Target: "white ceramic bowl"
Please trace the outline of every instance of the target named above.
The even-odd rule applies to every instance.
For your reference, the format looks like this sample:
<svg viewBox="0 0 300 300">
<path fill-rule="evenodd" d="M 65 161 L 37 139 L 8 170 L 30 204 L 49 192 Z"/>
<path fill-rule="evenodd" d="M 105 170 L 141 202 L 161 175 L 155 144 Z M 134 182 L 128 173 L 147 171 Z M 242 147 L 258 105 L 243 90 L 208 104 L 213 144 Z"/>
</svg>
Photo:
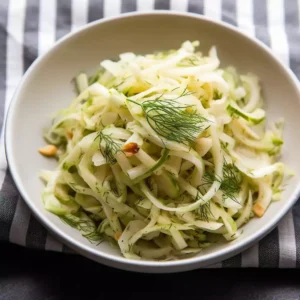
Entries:
<svg viewBox="0 0 300 300">
<path fill-rule="evenodd" d="M 213 21 L 197 15 L 165 12 L 152 12 L 144 14 L 128 14 L 115 18 L 102 20 L 89 24 L 76 33 L 70 34 L 60 41 L 45 55 L 37 59 L 24 76 L 12 100 L 7 119 L 5 140 L 7 156 L 10 169 L 16 184 L 23 197 L 37 218 L 58 238 L 81 254 L 103 264 L 123 269 L 147 272 L 171 272 L 189 270 L 219 262 L 240 252 L 255 243 L 270 231 L 292 206 L 299 196 L 300 161 L 299 157 L 300 141 L 298 137 L 300 126 L 300 100 L 298 81 L 291 71 L 284 67 L 263 44 L 246 36 L 231 26 Z M 198 256 L 183 260 L 164 262 L 135 261 L 123 258 L 117 250 L 104 243 L 97 246 L 91 244 L 77 231 L 61 222 L 59 218 L 44 210 L 41 198 L 41 192 L 43 185 L 38 176 L 40 169 L 53 169 L 56 165 L 55 161 L 47 159 L 38 154 L 37 148 L 44 143 L 42 136 L 42 129 L 49 126 L 52 114 L 68 105 L 74 95 L 71 81 L 80 71 L 93 72 L 101 60 L 115 57 L 120 53 L 128 51 L 139 53 L 149 53 L 153 51 L 177 48 L 184 40 L 201 40 L 201 51 L 207 51 L 212 45 L 216 45 L 222 65 L 233 65 L 241 72 L 253 72 L 261 78 L 264 98 L 267 103 L 267 116 L 271 121 L 282 116 L 286 119 L 285 144 L 283 151 L 283 161 L 295 171 L 296 175 L 285 190 L 283 200 L 272 204 L 262 219 L 255 218 L 246 225 L 242 237 L 232 242 L 212 247 L 200 252 Z"/>
</svg>

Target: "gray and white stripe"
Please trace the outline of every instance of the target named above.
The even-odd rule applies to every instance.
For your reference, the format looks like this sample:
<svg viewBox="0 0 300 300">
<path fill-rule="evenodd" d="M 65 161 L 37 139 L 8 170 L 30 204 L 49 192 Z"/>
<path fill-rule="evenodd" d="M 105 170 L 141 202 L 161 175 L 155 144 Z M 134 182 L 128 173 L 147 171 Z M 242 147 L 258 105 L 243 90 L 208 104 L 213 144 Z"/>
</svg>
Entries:
<svg viewBox="0 0 300 300">
<path fill-rule="evenodd" d="M 72 30 L 76 30 L 87 23 L 105 17 L 117 16 L 122 13 L 134 11 L 150 11 L 154 9 L 169 9 L 184 12 L 192 12 L 205 15 L 213 19 L 222 20 L 240 28 L 243 32 L 251 36 L 255 36 L 271 48 L 284 64 L 289 65 L 296 75 L 300 77 L 300 58 L 299 54 L 300 46 L 300 1 L 268 0 L 68 0 L 64 1 L 56 0 L 1 0 L 0 11 L 0 48 L 0 129 L 3 130 L 4 117 L 13 93 L 22 75 L 38 55 L 45 53 L 57 40 Z M 48 250 L 70 252 L 70 250 L 55 239 L 37 222 L 18 193 L 9 173 L 4 155 L 3 133 L 1 130 L 0 143 L 0 240 L 7 240 L 20 245 Z M 210 267 L 274 267 L 287 268 L 300 267 L 300 204 L 296 204 L 294 208 L 269 235 L 256 245 L 241 254 Z"/>
<path fill-rule="evenodd" d="M 24 36 L 22 57 L 19 58 L 23 60 L 23 68 L 22 72 L 26 71 L 27 69 L 36 58 L 38 54 L 38 26 L 40 18 L 39 17 L 39 6 L 37 0 L 27 0 L 26 5 L 24 12 L 24 28 L 22 28 Z M 17 199 L 16 210 L 12 221 L 10 230 L 9 234 L 9 238 L 11 242 L 24 246 L 26 245 L 27 233 L 31 216 L 30 210 L 20 196 Z"/>
<path fill-rule="evenodd" d="M 269 29 L 271 42 L 271 47 L 275 54 L 280 58 L 282 62 L 288 66 L 290 61 L 289 50 L 289 45 L 285 27 L 284 2 L 283 0 L 278 1 L 277 6 L 273 7 L 270 0 L 268 2 Z M 279 259 L 279 267 L 284 268 L 291 268 L 295 267 L 296 263 L 296 252 L 295 231 L 293 221 L 293 213 L 288 213 L 284 218 L 278 225 L 279 243 L 279 250 L 280 254 Z"/>
<path fill-rule="evenodd" d="M 255 29 L 253 15 L 253 4 L 252 0 L 246 0 L 242 2 L 238 0 L 236 8 L 237 14 L 237 25 L 244 33 L 253 37 L 255 36 Z M 253 246 L 242 253 L 241 261 L 241 265 L 244 267 L 258 267 L 259 264 L 258 259 L 258 245 Z"/>
<path fill-rule="evenodd" d="M 144 11 L 149 11 L 154 9 L 154 0 L 137 0 L 137 10 L 141 12 Z"/>
</svg>

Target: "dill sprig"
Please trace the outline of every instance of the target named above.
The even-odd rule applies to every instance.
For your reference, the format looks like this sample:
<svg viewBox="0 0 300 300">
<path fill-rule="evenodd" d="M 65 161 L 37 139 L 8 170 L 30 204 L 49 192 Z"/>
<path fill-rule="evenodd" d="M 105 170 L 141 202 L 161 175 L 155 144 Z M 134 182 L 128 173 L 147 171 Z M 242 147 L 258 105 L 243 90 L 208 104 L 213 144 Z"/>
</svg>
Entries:
<svg viewBox="0 0 300 300">
<path fill-rule="evenodd" d="M 182 94 L 175 99 L 162 99 L 164 95 L 161 95 L 157 98 L 153 100 L 149 100 L 139 103 L 129 99 L 127 100 L 140 106 L 145 114 L 145 117 L 148 123 L 157 134 L 169 140 L 189 145 L 194 144 L 196 137 L 209 126 L 205 126 L 209 121 L 197 112 L 194 105 L 186 105 L 175 102 L 178 98 L 192 94 L 191 92 L 185 89 Z"/>
<path fill-rule="evenodd" d="M 240 175 L 238 170 L 234 164 L 228 164 L 225 159 L 223 167 L 223 179 L 218 176 L 217 176 L 212 172 L 208 172 L 204 175 L 204 179 L 205 181 L 204 185 L 210 184 L 210 185 L 215 181 L 217 181 L 221 183 L 220 188 L 223 194 L 223 199 L 229 198 L 230 199 L 236 202 L 238 202 L 237 198 L 236 200 L 236 195 L 239 193 L 241 185 L 242 179 Z"/>
<path fill-rule="evenodd" d="M 221 147 L 222 149 L 226 154 L 230 155 L 228 148 L 228 143 L 226 142 L 220 141 Z"/>
<path fill-rule="evenodd" d="M 209 202 L 205 203 L 206 204 L 200 206 L 197 211 L 199 215 L 199 218 L 204 221 L 208 222 L 209 220 L 209 216 L 213 216 L 213 215 L 210 208 L 210 202 Z"/>
<path fill-rule="evenodd" d="M 96 227 L 93 221 L 88 219 L 83 219 L 76 216 L 69 214 L 71 215 L 60 216 L 60 219 L 65 223 L 81 232 L 83 237 L 87 238 L 91 243 L 93 243 L 97 242 L 98 244 L 102 242 L 103 240 L 103 236 L 98 231 L 97 233 Z"/>
<path fill-rule="evenodd" d="M 112 139 L 111 135 L 106 135 L 108 134 L 103 133 L 103 131 L 100 131 L 96 138 L 100 137 L 98 138 L 100 139 L 99 143 L 99 147 L 102 154 L 108 163 L 113 164 L 114 164 L 117 162 L 115 157 L 118 152 L 121 151 L 120 148 L 120 144 L 116 142 Z M 103 148 L 101 145 L 103 141 Z"/>
<path fill-rule="evenodd" d="M 209 222 L 209 216 L 213 216 L 213 215 L 210 208 L 210 202 L 207 202 L 199 207 L 196 211 L 198 213 L 199 217 L 199 219 L 204 221 Z M 207 185 L 205 184 L 198 187 L 198 191 L 194 200 L 195 202 L 201 199 L 202 199 L 203 192 L 206 193 L 207 191 L 204 185 Z"/>
</svg>

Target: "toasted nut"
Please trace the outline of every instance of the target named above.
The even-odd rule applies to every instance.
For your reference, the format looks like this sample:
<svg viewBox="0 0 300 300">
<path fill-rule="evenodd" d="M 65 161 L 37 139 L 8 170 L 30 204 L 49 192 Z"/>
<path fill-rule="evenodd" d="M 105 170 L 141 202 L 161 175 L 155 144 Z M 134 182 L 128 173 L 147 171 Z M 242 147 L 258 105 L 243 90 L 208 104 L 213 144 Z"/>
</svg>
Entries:
<svg viewBox="0 0 300 300">
<path fill-rule="evenodd" d="M 122 149 L 121 150 L 129 157 L 134 155 L 135 154 L 139 151 L 139 148 L 137 144 L 133 142 L 130 143 L 126 144 L 122 147 Z"/>
<path fill-rule="evenodd" d="M 262 207 L 261 204 L 257 203 L 253 206 L 253 211 L 257 217 L 261 217 L 263 216 L 265 212 L 265 208 Z"/>
<path fill-rule="evenodd" d="M 195 110 L 194 108 L 189 106 L 189 107 L 186 108 L 186 112 L 190 114 L 192 114 L 196 111 Z"/>
<path fill-rule="evenodd" d="M 57 152 L 57 147 L 53 145 L 48 145 L 46 146 L 38 149 L 38 150 L 42 155 L 47 156 L 55 156 Z"/>
<path fill-rule="evenodd" d="M 128 157 L 132 157 L 134 154 L 135 153 L 125 152 L 124 152 L 127 158 Z"/>
<path fill-rule="evenodd" d="M 66 135 L 68 139 L 72 139 L 73 137 L 73 132 L 68 130 L 66 133 Z"/>
<path fill-rule="evenodd" d="M 123 232 L 117 232 L 114 234 L 114 238 L 117 242 L 118 241 L 122 233 Z"/>
</svg>

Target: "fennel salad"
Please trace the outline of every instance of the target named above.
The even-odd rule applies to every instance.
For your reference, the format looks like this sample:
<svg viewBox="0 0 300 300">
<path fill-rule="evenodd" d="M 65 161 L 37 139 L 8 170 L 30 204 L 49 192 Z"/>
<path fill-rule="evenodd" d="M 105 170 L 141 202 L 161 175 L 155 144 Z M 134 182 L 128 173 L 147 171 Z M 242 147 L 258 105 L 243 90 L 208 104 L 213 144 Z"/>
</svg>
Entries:
<svg viewBox="0 0 300 300">
<path fill-rule="evenodd" d="M 252 218 L 263 216 L 271 202 L 280 200 L 285 180 L 292 173 L 278 160 L 283 142 L 283 119 L 266 126 L 266 118 L 259 80 L 254 74 L 238 74 L 234 67 L 222 68 L 214 46 L 206 56 L 198 51 L 199 42 L 185 41 L 179 49 L 145 55 L 130 53 L 121 54 L 118 61 L 105 60 L 101 62 L 99 71 L 91 77 L 82 72 L 75 78 L 78 94 L 67 109 L 58 112 L 45 136 L 48 145 L 39 149 L 40 154 L 58 159 L 58 166 L 54 171 L 42 170 L 40 176 L 46 184 L 42 194 L 42 199 L 45 209 L 57 215 L 64 222 L 78 230 L 92 243 L 99 243 L 104 240 L 117 247 L 127 259 L 171 260 L 190 256 L 216 243 L 237 239 L 243 232 L 242 226 Z"/>
</svg>

